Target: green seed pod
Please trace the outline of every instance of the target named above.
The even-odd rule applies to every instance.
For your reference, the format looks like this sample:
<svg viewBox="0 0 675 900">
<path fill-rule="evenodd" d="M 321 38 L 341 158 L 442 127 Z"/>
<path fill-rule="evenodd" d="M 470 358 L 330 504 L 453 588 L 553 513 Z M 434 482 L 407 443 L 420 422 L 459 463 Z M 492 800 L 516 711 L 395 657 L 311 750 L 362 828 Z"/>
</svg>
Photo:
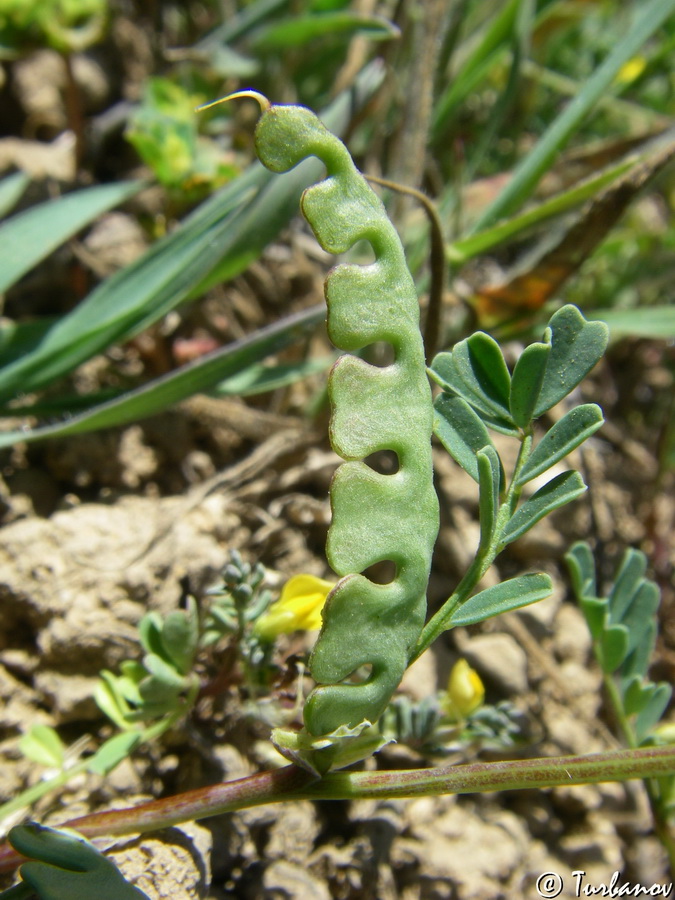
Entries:
<svg viewBox="0 0 675 900">
<path fill-rule="evenodd" d="M 330 340 L 341 350 L 356 352 L 376 342 L 388 342 L 393 348 L 394 362 L 380 369 L 351 354 L 340 357 L 331 371 L 329 386 L 332 411 L 330 434 L 333 448 L 346 462 L 338 469 L 331 487 L 332 522 L 327 543 L 327 559 L 341 579 L 327 598 L 320 635 L 310 658 L 310 671 L 318 685 L 307 699 L 304 712 L 306 728 L 313 735 L 328 734 L 342 725 L 355 726 L 364 720 L 377 721 L 399 683 L 424 624 L 426 609 L 426 592 L 432 552 L 438 529 L 438 502 L 433 488 L 431 451 L 432 405 L 420 332 L 418 300 L 398 236 L 381 202 L 355 167 L 346 147 L 305 107 L 272 106 L 264 110 L 256 131 L 256 150 L 262 163 L 275 172 L 286 172 L 309 156 L 317 156 L 326 166 L 328 178 L 305 191 L 301 207 L 322 248 L 334 254 L 344 253 L 360 239 L 371 243 L 376 261 L 366 265 L 338 265 L 329 273 L 325 286 Z M 398 459 L 398 472 L 383 476 L 361 460 L 380 450 L 394 451 Z M 397 574 L 389 584 L 376 584 L 360 573 L 385 559 L 395 564 Z M 359 682 L 362 666 L 370 669 Z"/>
</svg>

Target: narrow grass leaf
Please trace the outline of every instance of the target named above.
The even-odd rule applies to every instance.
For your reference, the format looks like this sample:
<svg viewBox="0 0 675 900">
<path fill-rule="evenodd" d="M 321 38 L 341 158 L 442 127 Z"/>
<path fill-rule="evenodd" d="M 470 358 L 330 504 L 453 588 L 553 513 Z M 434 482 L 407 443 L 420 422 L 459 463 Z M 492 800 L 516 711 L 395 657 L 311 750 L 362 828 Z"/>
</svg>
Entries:
<svg viewBox="0 0 675 900">
<path fill-rule="evenodd" d="M 464 399 L 443 394 L 435 400 L 434 432 L 451 456 L 475 481 L 479 482 L 479 473 L 477 459 L 477 453 L 487 446 L 493 445 L 485 425 L 480 418 Z"/>
<path fill-rule="evenodd" d="M 512 374 L 509 401 L 509 409 L 515 424 L 524 429 L 530 424 L 543 382 L 546 367 L 551 349 L 550 341 L 546 343 L 536 342 L 526 347 L 520 355 Z"/>
<path fill-rule="evenodd" d="M 623 310 L 618 309 L 596 310 L 590 310 L 585 313 L 587 319 L 601 321 L 607 325 L 612 339 L 627 336 L 643 337 L 658 340 L 675 338 L 675 306 L 647 306 Z"/>
<path fill-rule="evenodd" d="M 0 292 L 4 292 L 27 272 L 59 246 L 104 212 L 120 204 L 143 188 L 143 182 L 135 181 L 86 188 L 46 202 L 19 213 L 0 225 Z"/>
<path fill-rule="evenodd" d="M 251 396 L 275 390 L 281 387 L 285 387 L 312 375 L 325 371 L 335 362 L 336 354 L 331 354 L 314 359 L 309 359 L 288 364 L 268 365 L 260 364 L 252 365 L 239 374 L 223 380 L 213 389 L 212 394 L 219 396 Z"/>
<path fill-rule="evenodd" d="M 171 373 L 123 395 L 58 423 L 36 427 L 25 426 L 15 431 L 0 433 L 0 447 L 11 446 L 19 441 L 32 442 L 48 438 L 61 437 L 124 424 L 148 417 L 194 394 L 208 390 L 230 375 L 243 371 L 248 366 L 294 342 L 307 330 L 325 319 L 325 310 L 322 304 L 259 331 L 254 335 L 205 356 Z M 21 410 L 22 414 L 30 416 L 30 407 Z"/>
<path fill-rule="evenodd" d="M 474 47 L 461 67 L 448 81 L 448 87 L 442 92 L 434 105 L 434 116 L 432 124 L 432 137 L 438 139 L 452 120 L 457 109 L 493 69 L 496 61 L 503 55 L 513 33 L 521 0 L 508 0 L 498 7 L 498 11 L 483 30 Z"/>
<path fill-rule="evenodd" d="M 316 160 L 308 160 L 282 178 L 278 178 L 258 164 L 253 165 L 239 178 L 204 203 L 174 232 L 151 248 L 140 260 L 103 283 L 68 315 L 54 324 L 34 352 L 0 370 L 0 403 L 12 399 L 18 392 L 26 392 L 48 384 L 116 341 L 126 340 L 160 318 L 179 303 L 198 294 L 217 279 L 237 274 L 251 262 L 297 211 L 299 197 L 306 186 L 319 177 L 324 167 Z M 322 117 L 328 127 L 339 133 L 359 106 L 381 82 L 381 66 L 371 64 L 360 73 L 352 89 L 340 95 Z"/>
<path fill-rule="evenodd" d="M 300 47 L 321 38 L 341 36 L 347 38 L 354 34 L 362 34 L 373 40 L 388 40 L 398 36 L 400 32 L 398 28 L 382 16 L 343 12 L 326 12 L 294 17 L 265 26 L 251 37 L 251 47 L 257 51 L 280 51 Z"/>
<path fill-rule="evenodd" d="M 604 421 L 602 410 L 595 404 L 584 404 L 572 409 L 553 425 L 537 445 L 518 476 L 517 485 L 522 485 L 543 473 L 565 457 L 601 427 Z"/>
<path fill-rule="evenodd" d="M 651 183 L 672 160 L 675 153 L 675 131 L 671 130 L 650 143 L 650 152 L 645 152 L 636 165 L 591 200 L 577 213 L 555 228 L 547 230 L 527 252 L 525 264 L 518 260 L 502 283 L 483 287 L 477 293 L 476 304 L 479 315 L 484 318 L 496 317 L 501 320 L 507 311 L 541 308 L 546 302 L 559 294 L 564 283 L 577 272 L 584 262 L 605 238 L 608 233 L 647 184 Z"/>
<path fill-rule="evenodd" d="M 621 67 L 638 53 L 643 44 L 654 34 L 675 11 L 675 0 L 649 0 L 636 6 L 636 13 L 624 36 L 590 77 L 586 81 L 579 92 L 548 129 L 530 152 L 517 167 L 511 180 L 499 196 L 480 217 L 471 231 L 477 232 L 512 212 L 529 197 L 543 174 L 549 170 L 556 156 L 578 129 L 592 109 L 612 87 Z"/>
<path fill-rule="evenodd" d="M 551 577 L 543 574 L 526 574 L 503 582 L 478 593 L 463 603 L 450 617 L 449 627 L 466 626 L 476 624 L 496 615 L 524 607 L 549 596 L 553 587 Z"/>
<path fill-rule="evenodd" d="M 540 489 L 521 506 L 507 524 L 502 535 L 502 543 L 507 544 L 520 537 L 542 518 L 549 513 L 575 499 L 585 492 L 587 488 L 578 472 L 569 471 L 562 473 L 554 478 Z"/>
<path fill-rule="evenodd" d="M 171 309 L 203 275 L 205 265 L 214 265 L 223 248 L 223 240 L 230 228 L 230 215 L 251 193 L 247 190 L 231 186 L 220 194 L 221 203 L 205 223 L 198 216 L 156 244 L 141 258 L 103 283 L 70 313 L 56 322 L 33 352 L 15 361 L 0 372 L 0 399 L 9 399 L 15 392 L 33 390 L 64 374 L 113 342 L 128 337 L 133 332 Z"/>
<path fill-rule="evenodd" d="M 13 208 L 20 198 L 30 181 L 30 177 L 25 172 L 18 172 L 3 178 L 0 182 L 0 217 L 3 217 Z"/>
<path fill-rule="evenodd" d="M 534 416 L 538 417 L 555 405 L 566 396 L 578 385 L 597 363 L 604 353 L 608 339 L 608 329 L 602 322 L 587 322 L 576 306 L 566 305 L 553 315 L 549 323 L 552 333 L 551 350 Z"/>
<path fill-rule="evenodd" d="M 592 176 L 580 183 L 546 200 L 519 214 L 482 231 L 456 240 L 446 246 L 446 254 L 449 262 L 458 266 L 511 240 L 555 217 L 559 216 L 590 199 L 632 167 L 636 158 L 633 156 L 613 165 L 600 174 Z M 589 318 L 603 318 L 600 314 Z"/>
<path fill-rule="evenodd" d="M 15 322 L 11 320 L 4 321 L 0 327 L 0 370 L 15 360 L 34 351 L 57 320 L 57 317 L 44 317 L 33 321 L 21 322 Z"/>
</svg>

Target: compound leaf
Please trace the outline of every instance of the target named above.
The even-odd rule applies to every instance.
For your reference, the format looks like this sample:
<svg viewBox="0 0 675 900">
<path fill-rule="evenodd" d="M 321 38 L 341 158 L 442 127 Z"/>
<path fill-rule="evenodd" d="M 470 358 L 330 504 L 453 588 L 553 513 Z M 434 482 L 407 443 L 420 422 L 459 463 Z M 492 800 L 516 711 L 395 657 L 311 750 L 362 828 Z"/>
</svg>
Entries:
<svg viewBox="0 0 675 900">
<path fill-rule="evenodd" d="M 655 619 L 651 619 L 647 624 L 640 642 L 633 651 L 629 652 L 621 667 L 621 676 L 624 683 L 628 679 L 636 675 L 642 677 L 646 677 L 652 652 L 655 644 L 657 628 Z"/>
<path fill-rule="evenodd" d="M 608 605 L 608 601 L 604 598 L 589 597 L 585 596 L 580 598 L 579 602 L 587 623 L 589 630 L 594 641 L 599 641 L 601 637 L 607 618 Z"/>
</svg>

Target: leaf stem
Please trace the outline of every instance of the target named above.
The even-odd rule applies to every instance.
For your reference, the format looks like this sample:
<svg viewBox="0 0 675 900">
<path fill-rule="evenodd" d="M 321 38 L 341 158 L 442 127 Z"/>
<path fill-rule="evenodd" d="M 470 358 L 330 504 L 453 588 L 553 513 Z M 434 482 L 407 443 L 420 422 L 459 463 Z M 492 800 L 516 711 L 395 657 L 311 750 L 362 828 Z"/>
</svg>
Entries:
<svg viewBox="0 0 675 900">
<path fill-rule="evenodd" d="M 517 483 L 519 474 L 529 457 L 532 444 L 532 435 L 528 432 L 521 437 L 521 445 L 513 474 L 504 500 L 498 513 L 492 538 L 484 546 L 480 546 L 472 563 L 453 593 L 433 617 L 426 624 L 414 649 L 410 658 L 411 664 L 446 630 L 453 614 L 458 607 L 468 599 L 478 583 L 503 548 L 502 535 L 507 524 L 515 511 L 522 489 Z"/>
</svg>

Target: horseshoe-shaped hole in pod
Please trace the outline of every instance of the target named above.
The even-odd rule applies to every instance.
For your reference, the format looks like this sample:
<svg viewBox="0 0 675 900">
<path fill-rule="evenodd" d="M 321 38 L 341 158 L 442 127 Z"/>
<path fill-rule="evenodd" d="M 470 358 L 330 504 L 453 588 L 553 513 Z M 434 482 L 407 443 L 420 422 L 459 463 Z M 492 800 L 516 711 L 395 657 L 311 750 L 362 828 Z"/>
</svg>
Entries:
<svg viewBox="0 0 675 900">
<path fill-rule="evenodd" d="M 354 671 L 345 679 L 340 683 L 350 685 L 357 685 L 366 682 L 370 677 L 372 673 L 372 664 L 368 663 L 365 663 Z"/>
<path fill-rule="evenodd" d="M 373 366 L 379 368 L 385 368 L 393 364 L 396 359 L 396 354 L 393 345 L 387 341 L 377 341 L 363 348 L 360 352 L 359 355 L 364 361 Z"/>
<path fill-rule="evenodd" d="M 371 454 L 363 460 L 372 470 L 381 475 L 394 475 L 400 470 L 400 461 L 398 455 L 394 450 L 381 450 Z"/>
<path fill-rule="evenodd" d="M 340 258 L 340 262 L 359 265 L 368 266 L 374 264 L 377 260 L 377 256 L 374 247 L 369 239 L 364 238 L 355 242 L 347 252 Z"/>
<path fill-rule="evenodd" d="M 375 584 L 384 585 L 390 584 L 396 578 L 398 570 L 396 563 L 392 560 L 381 560 L 366 568 L 361 574 L 363 575 Z"/>
</svg>

